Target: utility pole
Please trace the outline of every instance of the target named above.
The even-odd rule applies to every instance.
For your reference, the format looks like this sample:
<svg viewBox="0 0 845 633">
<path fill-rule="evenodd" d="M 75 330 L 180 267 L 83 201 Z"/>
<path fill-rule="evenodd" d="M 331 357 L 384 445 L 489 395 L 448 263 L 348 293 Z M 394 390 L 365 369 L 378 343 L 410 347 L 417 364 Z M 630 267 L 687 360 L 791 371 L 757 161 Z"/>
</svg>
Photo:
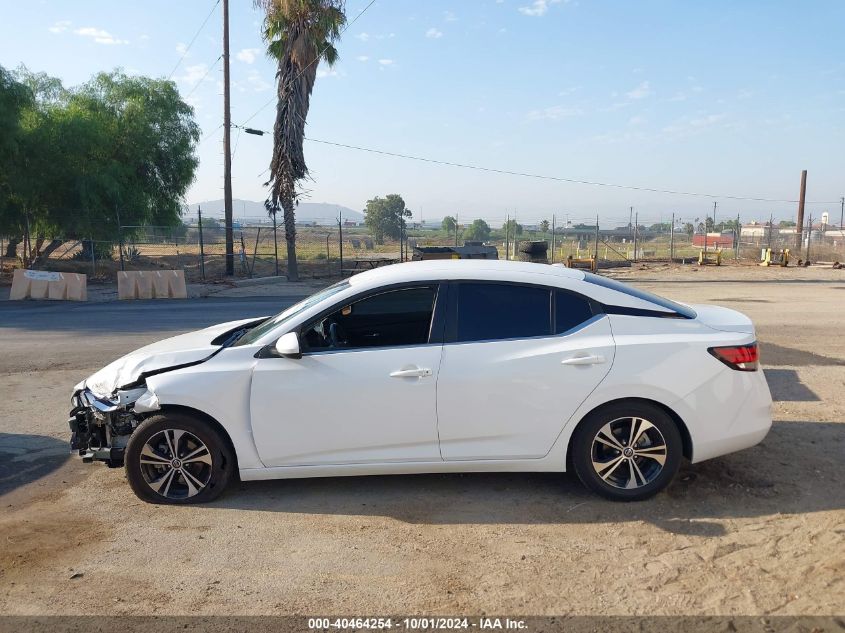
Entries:
<svg viewBox="0 0 845 633">
<path fill-rule="evenodd" d="M 735 260 L 739 260 L 740 235 L 740 217 L 738 213 L 737 216 L 735 230 L 735 235 L 734 240 Z"/>
<path fill-rule="evenodd" d="M 843 220 L 845 220 L 845 197 L 841 197 L 841 207 L 840 224 L 839 228 L 841 233 L 845 229 L 845 225 L 843 225 Z"/>
<path fill-rule="evenodd" d="M 805 200 L 806 190 L 807 170 L 802 170 L 801 176 L 799 202 L 796 226 L 796 243 L 799 253 L 802 243 L 802 234 L 804 222 Z"/>
<path fill-rule="evenodd" d="M 555 221 L 556 219 L 553 213 L 552 222 L 552 227 L 551 250 L 551 259 L 550 263 L 554 265 L 555 255 Z"/>
<path fill-rule="evenodd" d="M 233 211 L 232 206 L 231 156 L 230 140 L 231 124 L 230 99 L 230 75 L 229 52 L 229 0 L 223 0 L 223 64 L 224 86 L 224 191 L 225 238 L 226 256 L 226 275 L 234 275 Z"/>
<path fill-rule="evenodd" d="M 455 220 L 455 245 L 457 248 L 458 244 L 458 229 L 459 215 L 460 214 L 456 213 Z"/>
</svg>

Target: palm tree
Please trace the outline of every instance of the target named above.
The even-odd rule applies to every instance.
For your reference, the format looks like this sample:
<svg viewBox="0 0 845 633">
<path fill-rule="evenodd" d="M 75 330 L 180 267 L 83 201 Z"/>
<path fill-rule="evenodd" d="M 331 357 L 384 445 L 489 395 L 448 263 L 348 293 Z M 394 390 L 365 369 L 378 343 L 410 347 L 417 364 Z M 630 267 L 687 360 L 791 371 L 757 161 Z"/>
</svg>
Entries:
<svg viewBox="0 0 845 633">
<path fill-rule="evenodd" d="M 346 22 L 343 0 L 254 0 L 254 4 L 265 11 L 263 34 L 270 57 L 277 61 L 277 93 L 278 99 L 274 129 L 274 146 L 270 167 L 268 209 L 282 208 L 283 212 L 288 261 L 287 274 L 289 280 L 296 281 L 298 277 L 295 243 L 296 237 L 295 210 L 300 194 L 297 183 L 308 176 L 303 147 L 306 120 L 319 62 L 324 59 L 331 67 L 339 57 L 333 44 L 337 41 Z"/>
</svg>

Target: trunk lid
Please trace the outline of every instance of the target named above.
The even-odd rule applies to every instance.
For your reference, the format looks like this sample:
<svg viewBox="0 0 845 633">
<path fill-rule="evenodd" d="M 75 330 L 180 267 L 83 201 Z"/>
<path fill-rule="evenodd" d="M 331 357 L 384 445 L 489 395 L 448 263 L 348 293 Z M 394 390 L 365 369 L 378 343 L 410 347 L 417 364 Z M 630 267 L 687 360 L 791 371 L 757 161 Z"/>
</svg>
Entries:
<svg viewBox="0 0 845 633">
<path fill-rule="evenodd" d="M 722 331 L 735 332 L 754 334 L 755 330 L 753 323 L 750 318 L 738 311 L 714 305 L 704 304 L 695 304 L 689 306 L 697 313 L 696 319 L 711 328 Z"/>
</svg>

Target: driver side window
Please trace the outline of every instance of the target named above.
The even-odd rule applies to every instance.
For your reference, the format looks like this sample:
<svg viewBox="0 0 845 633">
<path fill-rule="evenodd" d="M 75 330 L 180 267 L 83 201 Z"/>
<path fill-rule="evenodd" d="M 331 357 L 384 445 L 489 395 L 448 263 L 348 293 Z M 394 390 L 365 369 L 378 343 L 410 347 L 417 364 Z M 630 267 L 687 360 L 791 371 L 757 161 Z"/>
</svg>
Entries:
<svg viewBox="0 0 845 633">
<path fill-rule="evenodd" d="M 436 286 L 418 286 L 385 291 L 348 304 L 314 322 L 303 330 L 301 338 L 304 351 L 348 350 L 377 347 L 422 345 L 428 342 L 436 295 Z"/>
</svg>

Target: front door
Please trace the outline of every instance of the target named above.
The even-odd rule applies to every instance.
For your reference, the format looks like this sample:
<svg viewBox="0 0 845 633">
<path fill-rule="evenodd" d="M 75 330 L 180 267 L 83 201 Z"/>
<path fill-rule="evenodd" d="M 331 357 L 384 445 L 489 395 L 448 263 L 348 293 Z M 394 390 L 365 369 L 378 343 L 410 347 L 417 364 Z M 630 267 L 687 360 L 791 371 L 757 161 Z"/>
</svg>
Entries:
<svg viewBox="0 0 845 633">
<path fill-rule="evenodd" d="M 265 466 L 352 464 L 413 461 L 440 461 L 437 435 L 436 384 L 442 345 L 431 340 L 431 327 L 437 293 L 437 284 L 393 289 L 373 294 L 338 308 L 301 328 L 302 359 L 266 358 L 257 361 L 252 378 L 250 412 L 256 445 Z"/>
<path fill-rule="evenodd" d="M 442 455 L 445 460 L 484 460 L 541 458 L 547 454 L 568 419 L 608 373 L 613 360 L 615 347 L 607 317 L 593 314 L 590 302 L 582 296 L 562 290 L 516 284 L 460 282 L 453 291 L 455 305 L 450 312 L 438 383 L 438 421 Z"/>
</svg>

